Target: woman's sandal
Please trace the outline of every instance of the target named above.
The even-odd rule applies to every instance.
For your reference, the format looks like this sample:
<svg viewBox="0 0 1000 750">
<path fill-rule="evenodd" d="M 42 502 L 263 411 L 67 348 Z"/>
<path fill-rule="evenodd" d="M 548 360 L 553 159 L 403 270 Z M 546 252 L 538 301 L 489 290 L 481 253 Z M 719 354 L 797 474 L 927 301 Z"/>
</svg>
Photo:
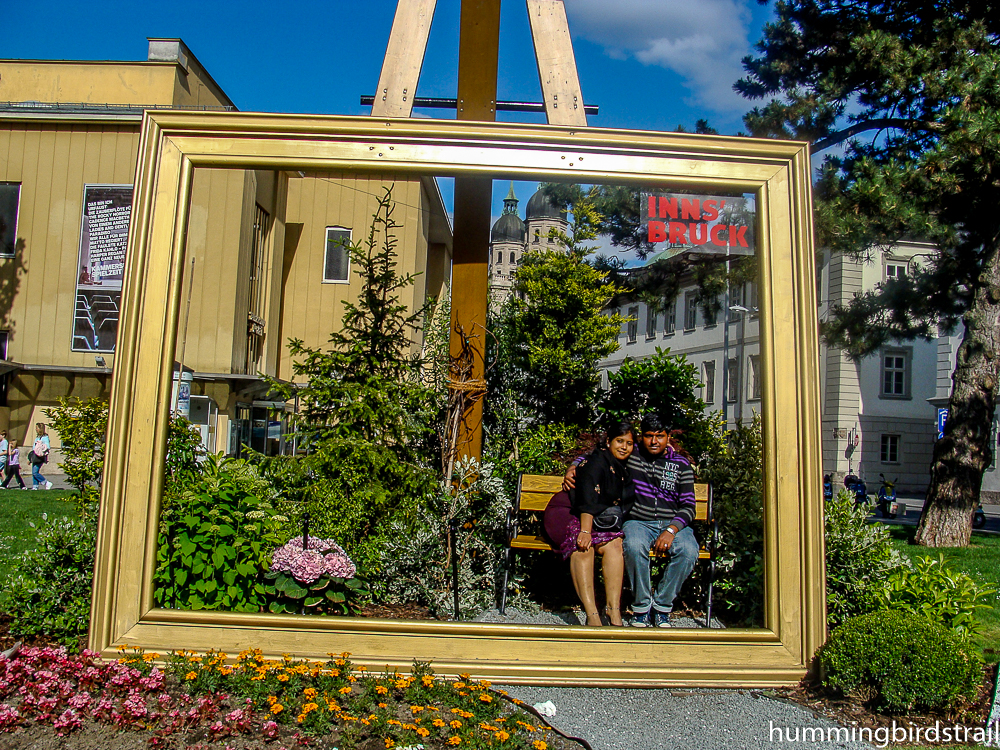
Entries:
<svg viewBox="0 0 1000 750">
<path fill-rule="evenodd" d="M 586 626 L 603 626 L 600 615 L 597 611 L 593 613 L 586 613 Z M 596 623 L 590 621 L 593 619 L 591 618 L 596 619 Z"/>
<path fill-rule="evenodd" d="M 621 615 L 620 608 L 613 608 L 608 605 L 605 609 L 605 613 L 608 618 L 610 625 L 618 627 L 623 626 Z M 616 618 L 619 622 L 614 622 Z"/>
</svg>

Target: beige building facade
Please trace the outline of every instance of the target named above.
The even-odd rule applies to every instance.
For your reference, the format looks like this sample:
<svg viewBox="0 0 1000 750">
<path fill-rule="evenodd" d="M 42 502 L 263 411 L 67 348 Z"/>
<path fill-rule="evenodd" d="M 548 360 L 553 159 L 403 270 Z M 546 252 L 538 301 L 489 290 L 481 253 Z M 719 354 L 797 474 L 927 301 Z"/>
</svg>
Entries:
<svg viewBox="0 0 1000 750">
<path fill-rule="evenodd" d="M 0 422 L 20 443 L 61 396 L 106 396 L 113 372 L 125 243 L 143 110 L 160 108 L 232 111 L 236 107 L 180 40 L 150 39 L 147 62 L 0 61 L 0 332 L 2 380 Z M 399 271 L 420 274 L 403 301 L 412 308 L 443 294 L 450 276 L 451 226 L 434 177 L 197 168 L 194 173 L 175 367 L 190 376 L 190 414 L 209 452 L 239 453 L 245 445 L 269 454 L 287 450 L 285 414 L 295 406 L 272 399 L 260 375 L 293 380 L 286 342 L 293 337 L 320 348 L 339 326 L 345 302 L 356 300 L 360 287 L 343 243 L 365 239 L 380 194 L 391 185 L 396 211 Z M 183 410 L 187 388 L 186 382 L 175 399 Z"/>
</svg>

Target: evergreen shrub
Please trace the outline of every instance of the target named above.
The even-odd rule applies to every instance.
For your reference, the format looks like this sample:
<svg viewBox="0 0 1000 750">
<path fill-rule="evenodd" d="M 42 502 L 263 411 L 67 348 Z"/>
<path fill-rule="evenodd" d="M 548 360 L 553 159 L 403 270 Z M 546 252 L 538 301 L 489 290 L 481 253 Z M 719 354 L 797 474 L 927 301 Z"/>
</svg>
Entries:
<svg viewBox="0 0 1000 750">
<path fill-rule="evenodd" d="M 868 523 L 869 507 L 855 503 L 853 496 L 843 489 L 825 503 L 826 581 L 828 624 L 834 629 L 847 618 L 886 608 L 883 597 L 891 575 L 904 567 L 905 562 L 899 552 L 892 547 L 889 529 L 882 524 Z"/>
<path fill-rule="evenodd" d="M 849 618 L 833 632 L 827 643 L 820 649 L 818 656 L 824 672 L 823 685 L 841 694 L 863 699 L 877 709 L 897 712 L 951 708 L 975 698 L 983 680 L 983 667 L 979 656 L 965 639 L 937 623 L 907 612 L 880 610 Z"/>
<path fill-rule="evenodd" d="M 44 636 L 66 646 L 73 654 L 79 650 L 79 642 L 88 632 L 96 541 L 96 505 L 81 505 L 82 517 L 78 519 L 65 517 L 49 519 L 44 516 L 37 535 L 35 547 L 17 559 L 7 580 L 6 590 L 0 593 L 0 608 L 11 616 L 10 633 L 17 638 Z"/>
</svg>

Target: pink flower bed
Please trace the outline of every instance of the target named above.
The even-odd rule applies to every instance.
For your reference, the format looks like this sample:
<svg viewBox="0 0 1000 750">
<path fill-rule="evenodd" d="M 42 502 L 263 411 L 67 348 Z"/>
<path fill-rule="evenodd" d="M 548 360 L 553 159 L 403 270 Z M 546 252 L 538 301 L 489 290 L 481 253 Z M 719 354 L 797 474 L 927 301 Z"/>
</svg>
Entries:
<svg viewBox="0 0 1000 750">
<path fill-rule="evenodd" d="M 148 745 L 159 748 L 176 747 L 174 740 L 193 733 L 207 743 L 218 743 L 232 737 L 249 735 L 269 743 L 280 738 L 278 728 L 268 712 L 255 712 L 248 698 L 243 706 L 232 708 L 225 693 L 193 697 L 177 690 L 169 690 L 164 672 L 145 662 L 142 669 L 116 661 L 103 663 L 95 652 L 87 650 L 76 656 L 69 656 L 65 648 L 24 648 L 12 660 L 0 655 L 0 746 L 4 746 L 3 735 L 46 725 L 58 735 L 65 737 L 89 723 L 152 733 Z"/>
</svg>

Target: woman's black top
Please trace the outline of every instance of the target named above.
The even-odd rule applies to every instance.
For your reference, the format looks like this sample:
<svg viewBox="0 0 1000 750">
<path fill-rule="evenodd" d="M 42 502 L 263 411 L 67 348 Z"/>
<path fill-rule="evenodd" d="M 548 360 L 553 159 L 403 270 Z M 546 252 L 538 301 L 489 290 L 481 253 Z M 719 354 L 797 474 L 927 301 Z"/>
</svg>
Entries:
<svg viewBox="0 0 1000 750">
<path fill-rule="evenodd" d="M 576 472 L 575 489 L 571 494 L 572 514 L 579 516 L 582 512 L 597 516 L 610 506 L 617 505 L 622 507 L 626 516 L 634 501 L 634 488 L 627 466 L 612 455 L 608 449 L 601 449 L 591 454 L 586 463 L 581 465 Z"/>
</svg>

